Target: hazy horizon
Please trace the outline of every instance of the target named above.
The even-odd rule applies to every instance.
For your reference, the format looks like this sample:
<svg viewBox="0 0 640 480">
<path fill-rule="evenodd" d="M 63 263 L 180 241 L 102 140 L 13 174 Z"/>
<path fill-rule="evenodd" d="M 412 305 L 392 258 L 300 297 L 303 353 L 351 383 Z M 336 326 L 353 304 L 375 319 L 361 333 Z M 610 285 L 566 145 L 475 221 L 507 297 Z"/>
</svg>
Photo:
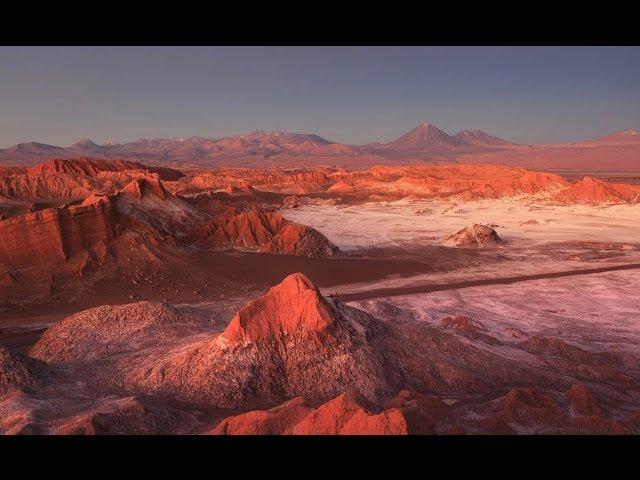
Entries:
<svg viewBox="0 0 640 480">
<path fill-rule="evenodd" d="M 142 138 L 186 138 L 194 136 L 218 138 L 261 130 L 276 130 L 318 134 L 328 140 L 355 145 L 393 140 L 424 120 L 451 134 L 467 129 L 478 129 L 514 142 L 532 144 L 571 142 L 594 138 L 624 129 L 640 129 L 640 91 L 636 85 L 640 72 L 640 47 L 243 47 L 1 47 L 0 54 L 4 80 L 0 86 L 0 149 L 31 140 L 66 147 L 85 137 L 99 143 L 125 143 Z"/>
</svg>

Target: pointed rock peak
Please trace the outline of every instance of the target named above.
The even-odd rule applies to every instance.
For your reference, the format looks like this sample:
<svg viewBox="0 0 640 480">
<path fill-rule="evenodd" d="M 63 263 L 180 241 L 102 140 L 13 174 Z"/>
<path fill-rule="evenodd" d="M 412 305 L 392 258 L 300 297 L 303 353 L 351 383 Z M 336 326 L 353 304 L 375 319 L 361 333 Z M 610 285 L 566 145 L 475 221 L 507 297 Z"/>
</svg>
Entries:
<svg viewBox="0 0 640 480">
<path fill-rule="evenodd" d="M 347 392 L 323 404 L 297 424 L 292 430 L 292 434 L 341 435 L 353 434 L 366 435 L 386 435 L 390 434 L 401 435 L 408 433 L 408 427 L 404 415 L 395 407 L 376 414 L 371 413 L 367 407 L 368 402 L 357 393 Z"/>
<path fill-rule="evenodd" d="M 598 415 L 602 414 L 602 410 L 595 399 L 590 389 L 582 383 L 573 384 L 567 393 L 567 395 L 570 401 L 570 406 L 572 413 L 583 415 Z"/>
<path fill-rule="evenodd" d="M 231 343 L 253 343 L 278 338 L 285 334 L 292 334 L 300 331 L 322 333 L 336 321 L 337 315 L 333 307 L 320 293 L 317 287 L 304 275 L 300 273 L 295 273 L 287 277 L 279 284 L 271 288 L 268 293 L 252 302 L 238 311 L 221 336 Z"/>
<path fill-rule="evenodd" d="M 434 125 L 428 122 L 422 122 L 411 131 L 423 131 L 427 132 L 428 131 L 441 132 L 443 131 Z"/>
<path fill-rule="evenodd" d="M 140 178 L 138 178 L 132 181 L 119 191 L 126 195 L 131 195 L 138 198 L 142 198 L 146 195 L 149 194 L 153 195 L 163 200 L 167 198 L 169 194 L 165 189 L 157 174 L 150 174 Z"/>
<path fill-rule="evenodd" d="M 586 188 L 607 189 L 612 185 L 608 182 L 604 181 L 600 179 L 589 176 L 585 176 L 580 180 L 579 180 L 573 184 L 573 189 Z"/>
<path fill-rule="evenodd" d="M 299 292 L 312 291 L 316 296 L 320 297 L 320 293 L 318 289 L 308 277 L 301 273 L 295 273 L 286 277 L 279 285 L 275 286 L 272 290 L 288 290 L 290 291 L 295 290 Z"/>
<path fill-rule="evenodd" d="M 446 237 L 445 242 L 451 245 L 459 247 L 477 247 L 495 245 L 503 243 L 503 240 L 491 226 L 479 224 L 473 224 L 465 227 L 457 232 Z"/>
<path fill-rule="evenodd" d="M 517 387 L 511 389 L 500 401 L 501 407 L 505 410 L 519 417 L 525 417 L 531 414 L 531 409 L 537 409 L 542 413 L 557 416 L 561 415 L 561 411 L 553 399 L 547 395 L 540 393 L 534 389 L 529 387 Z"/>
</svg>

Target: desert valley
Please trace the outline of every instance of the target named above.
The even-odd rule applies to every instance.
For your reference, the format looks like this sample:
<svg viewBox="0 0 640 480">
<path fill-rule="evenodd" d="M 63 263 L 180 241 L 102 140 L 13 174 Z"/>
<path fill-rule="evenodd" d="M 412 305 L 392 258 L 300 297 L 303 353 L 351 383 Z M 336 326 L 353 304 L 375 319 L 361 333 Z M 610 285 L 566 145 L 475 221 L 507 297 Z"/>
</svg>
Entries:
<svg viewBox="0 0 640 480">
<path fill-rule="evenodd" d="M 103 147 L 86 140 L 68 148 L 28 143 L 0 152 L 0 430 L 1 434 L 640 434 L 640 171 L 640 133 L 630 130 L 585 143 L 521 146 L 474 130 L 451 135 L 424 123 L 394 142 L 361 146 L 335 144 L 315 135 L 261 132 L 224 139 L 150 140 Z"/>
</svg>

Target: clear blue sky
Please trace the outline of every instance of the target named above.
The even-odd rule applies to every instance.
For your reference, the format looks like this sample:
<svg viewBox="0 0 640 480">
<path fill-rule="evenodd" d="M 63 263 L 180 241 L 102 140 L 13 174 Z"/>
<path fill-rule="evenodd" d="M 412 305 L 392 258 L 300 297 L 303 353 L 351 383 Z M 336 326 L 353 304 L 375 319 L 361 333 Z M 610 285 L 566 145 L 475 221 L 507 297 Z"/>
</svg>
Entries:
<svg viewBox="0 0 640 480">
<path fill-rule="evenodd" d="M 449 132 L 477 128 L 508 139 L 526 143 L 548 143 L 584 139 L 627 128 L 640 129 L 640 47 L 392 47 L 386 48 L 346 47 L 200 47 L 157 48 L 153 47 L 27 47 L 0 47 L 0 148 L 30 140 L 66 146 L 85 136 L 99 143 L 110 141 L 124 142 L 140 138 L 201 136 L 220 137 L 261 129 L 317 133 L 331 140 L 356 144 L 393 139 L 424 120 Z"/>
</svg>

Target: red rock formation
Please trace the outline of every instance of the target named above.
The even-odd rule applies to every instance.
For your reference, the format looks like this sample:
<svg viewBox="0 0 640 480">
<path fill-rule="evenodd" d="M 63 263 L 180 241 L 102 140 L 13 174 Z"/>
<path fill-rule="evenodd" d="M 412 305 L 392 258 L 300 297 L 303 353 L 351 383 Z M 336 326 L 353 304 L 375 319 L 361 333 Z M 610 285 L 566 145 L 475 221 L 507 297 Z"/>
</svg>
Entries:
<svg viewBox="0 0 640 480">
<path fill-rule="evenodd" d="M 338 251 L 337 247 L 316 230 L 284 219 L 281 215 L 275 212 L 267 212 L 252 210 L 248 212 L 241 212 L 227 216 L 223 215 L 217 216 L 211 223 L 196 225 L 192 233 L 195 243 L 205 248 L 221 250 L 231 249 L 269 253 L 278 253 L 314 257 L 321 257 L 330 256 Z"/>
<path fill-rule="evenodd" d="M 473 320 L 466 316 L 463 315 L 447 316 L 439 321 L 441 324 L 448 329 L 456 331 L 468 338 L 475 340 L 480 340 L 491 345 L 500 345 L 501 343 L 498 339 L 486 333 L 488 331 L 481 322 Z"/>
<path fill-rule="evenodd" d="M 275 435 L 290 434 L 293 427 L 314 410 L 307 406 L 305 400 L 301 397 L 297 397 L 282 404 L 267 410 L 258 410 L 252 411 L 225 419 L 213 429 L 210 433 L 214 435 Z"/>
<path fill-rule="evenodd" d="M 373 435 L 380 434 L 454 434 L 465 433 L 457 418 L 441 400 L 435 397 L 408 391 L 402 391 L 377 414 L 372 414 L 363 405 L 368 402 L 354 394 L 346 393 L 321 405 L 316 409 L 310 408 L 303 398 L 299 397 L 268 410 L 253 411 L 224 419 L 211 433 L 216 435 L 259 434 L 281 435 L 286 434 L 336 435 L 353 434 Z M 529 388 L 514 388 L 506 395 L 492 402 L 492 415 L 480 421 L 480 432 L 498 434 L 539 431 L 608 434 L 630 434 L 629 425 L 603 416 L 592 409 L 593 403 L 580 417 L 568 418 L 552 398 Z M 581 386 L 573 386 L 569 394 L 572 399 L 580 396 L 584 400 L 585 389 Z"/>
<path fill-rule="evenodd" d="M 581 363 L 588 363 L 593 362 L 597 355 L 570 344 L 557 337 L 548 337 L 535 335 L 520 344 L 521 348 L 532 353 L 564 358 Z"/>
<path fill-rule="evenodd" d="M 295 435 L 406 435 L 408 431 L 407 423 L 399 409 L 391 408 L 378 414 L 372 414 L 361 405 L 362 401 L 356 395 L 345 393 L 325 403 L 304 418 L 291 429 L 291 433 Z"/>
<path fill-rule="evenodd" d="M 85 158 L 77 159 L 52 159 L 26 169 L 26 173 L 30 175 L 42 175 L 61 174 L 95 176 L 102 172 L 114 172 L 137 169 L 144 169 L 145 167 L 138 163 L 120 160 L 108 160 Z"/>
<path fill-rule="evenodd" d="M 73 159 L 52 159 L 26 169 L 25 172 L 30 176 L 41 175 L 64 174 L 75 176 L 82 175 L 92 177 L 96 176 L 103 172 L 121 172 L 129 170 L 145 170 L 151 173 L 157 173 L 162 180 L 176 180 L 185 175 L 174 169 L 163 167 L 150 167 L 137 162 L 115 159 L 108 160 L 85 157 Z"/>
<path fill-rule="evenodd" d="M 502 238 L 498 235 L 494 229 L 487 225 L 475 224 L 466 227 L 453 234 L 449 235 L 445 238 L 445 243 L 458 247 L 482 247 L 495 246 L 503 243 Z"/>
<path fill-rule="evenodd" d="M 475 333 L 479 330 L 486 331 L 486 329 L 481 322 L 473 320 L 466 316 L 462 315 L 458 315 L 454 316 L 448 316 L 440 320 L 441 324 L 448 327 L 467 333 Z"/>
<path fill-rule="evenodd" d="M 445 403 L 440 399 L 436 397 L 409 391 L 403 389 L 395 398 L 388 402 L 385 408 L 394 408 L 399 410 L 403 415 L 407 424 L 409 434 L 429 434 L 452 433 L 463 433 L 464 431 L 458 424 L 457 420 Z"/>
<path fill-rule="evenodd" d="M 636 185 L 618 184 L 611 183 L 590 177 L 584 177 L 584 178 L 557 194 L 554 198 L 560 201 L 570 203 L 585 203 L 589 204 L 608 203 L 640 203 L 640 186 Z"/>
<path fill-rule="evenodd" d="M 321 334 L 331 326 L 335 320 L 332 306 L 321 295 L 317 288 L 303 274 L 297 273 L 286 277 L 282 283 L 270 289 L 268 293 L 239 310 L 221 336 L 233 343 L 245 343 L 258 342 L 285 335 L 295 333 L 300 330 Z M 282 305 L 289 305 L 289 309 L 281 310 Z"/>
<path fill-rule="evenodd" d="M 16 199 L 61 199 L 74 200 L 83 198 L 93 193 L 113 193 L 134 178 L 151 174 L 163 180 L 177 180 L 184 175 L 179 171 L 162 167 L 150 167 L 134 162 L 119 160 L 103 160 L 86 158 L 72 160 L 62 159 L 55 159 L 42 163 L 30 168 L 4 172 L 0 177 L 0 195 Z"/>
<path fill-rule="evenodd" d="M 156 176 L 147 176 L 147 177 L 135 179 L 118 192 L 122 195 L 130 195 L 141 200 L 146 194 L 150 194 L 160 199 L 165 200 L 169 195 L 159 178 Z"/>
<path fill-rule="evenodd" d="M 335 179 L 351 186 L 361 192 L 386 195 L 446 198 L 454 196 L 467 200 L 482 198 L 491 198 L 527 194 L 547 194 L 556 192 L 564 188 L 567 182 L 557 175 L 539 172 L 533 172 L 517 168 L 480 165 L 448 165 L 435 167 L 422 166 L 402 167 L 376 167 L 365 171 L 355 172 L 339 172 L 334 175 Z"/>
<path fill-rule="evenodd" d="M 526 376 L 529 383 L 544 382 L 565 385 L 543 372 L 530 372 L 513 360 L 505 359 L 461 341 L 457 336 L 420 322 L 405 322 L 398 326 L 375 318 L 362 311 L 321 297 L 311 281 L 299 275 L 293 275 L 240 311 L 222 334 L 170 352 L 158 361 L 126 366 L 122 380 L 133 388 L 157 394 L 172 395 L 187 401 L 202 402 L 220 407 L 244 409 L 267 408 L 299 395 L 311 402 L 324 402 L 350 390 L 381 406 L 402 388 L 447 395 L 488 394 L 498 386 L 510 385 Z"/>
<path fill-rule="evenodd" d="M 457 197 L 465 199 L 495 198 L 527 194 L 552 195 L 566 188 L 568 184 L 561 176 L 540 172 L 533 172 L 521 168 L 481 165 L 447 165 L 439 166 L 374 167 L 367 170 L 344 171 L 336 169 L 272 170 L 225 169 L 200 173 L 171 184 L 172 191 L 192 193 L 216 188 L 221 189 L 230 185 L 239 185 L 244 182 L 262 190 L 292 194 L 305 194 L 323 192 L 332 194 L 341 193 L 360 198 L 378 195 L 388 198 L 400 198 L 408 196 L 427 198 L 440 198 Z"/>
<path fill-rule="evenodd" d="M 85 248 L 90 248 L 98 242 L 107 242 L 114 238 L 119 232 L 115 219 L 113 205 L 109 198 L 101 197 L 92 202 L 60 208 L 47 209 L 11 218 L 0 222 L 0 236 L 3 240 L 0 244 L 0 262 L 9 265 L 23 265 L 43 263 L 52 263 L 64 261 Z"/>
<path fill-rule="evenodd" d="M 544 427 L 562 427 L 566 422 L 566 416 L 552 398 L 547 395 L 538 392 L 532 388 L 513 388 L 508 394 L 494 402 L 496 411 L 493 417 L 487 423 L 485 427 L 497 433 L 509 433 L 505 425 L 514 426 L 539 428 Z"/>
<path fill-rule="evenodd" d="M 144 366 L 136 365 L 132 372 L 123 374 L 131 384 L 149 391 L 169 393 L 185 400 L 211 403 L 220 407 L 236 408 L 272 406 L 286 399 L 301 396 L 312 402 L 326 401 L 349 389 L 357 390 L 365 397 L 373 400 L 397 390 L 393 373 L 387 373 L 385 362 L 394 362 L 375 352 L 365 337 L 370 329 L 385 330 L 381 324 L 374 328 L 372 319 L 362 312 L 340 305 L 332 305 L 328 300 L 321 298 L 316 287 L 302 275 L 294 274 L 240 311 L 222 334 L 194 344 L 188 348 L 175 351 L 164 360 Z"/>
<path fill-rule="evenodd" d="M 630 426 L 620 421 L 605 416 L 602 409 L 594 397 L 590 389 L 582 383 L 577 383 L 571 386 L 567 393 L 570 403 L 570 412 L 572 416 L 569 421 L 571 427 L 576 429 L 580 433 L 603 434 L 627 434 L 631 433 Z"/>
<path fill-rule="evenodd" d="M 596 401 L 588 387 L 582 383 L 573 384 L 567 394 L 568 398 L 569 396 L 571 411 L 574 413 L 582 415 L 602 415 L 602 410 Z"/>
<path fill-rule="evenodd" d="M 8 206 L 14 216 L 0 220 L 0 283 L 10 286 L 0 291 L 0 303 L 16 303 L 42 301 L 63 290 L 90 287 L 101 277 L 114 277 L 126 269 L 133 250 L 140 263 L 151 264 L 164 256 L 166 270 L 179 268 L 169 258 L 178 261 L 177 256 L 193 258 L 196 249 L 254 251 L 309 256 L 329 256 L 338 249 L 316 230 L 286 220 L 274 212 L 241 212 L 228 205 L 215 211 L 200 208 L 198 204 L 168 193 L 157 173 L 127 170 L 123 172 L 100 172 L 94 177 L 63 173 L 52 174 L 46 177 L 49 188 L 53 177 L 81 178 L 90 193 L 83 193 L 80 199 L 64 203 L 61 198 L 53 202 L 56 206 L 20 214 L 30 203 Z M 12 276 L 16 269 L 20 271 L 19 282 Z M 115 181 L 110 175 L 119 175 Z"/>
</svg>

